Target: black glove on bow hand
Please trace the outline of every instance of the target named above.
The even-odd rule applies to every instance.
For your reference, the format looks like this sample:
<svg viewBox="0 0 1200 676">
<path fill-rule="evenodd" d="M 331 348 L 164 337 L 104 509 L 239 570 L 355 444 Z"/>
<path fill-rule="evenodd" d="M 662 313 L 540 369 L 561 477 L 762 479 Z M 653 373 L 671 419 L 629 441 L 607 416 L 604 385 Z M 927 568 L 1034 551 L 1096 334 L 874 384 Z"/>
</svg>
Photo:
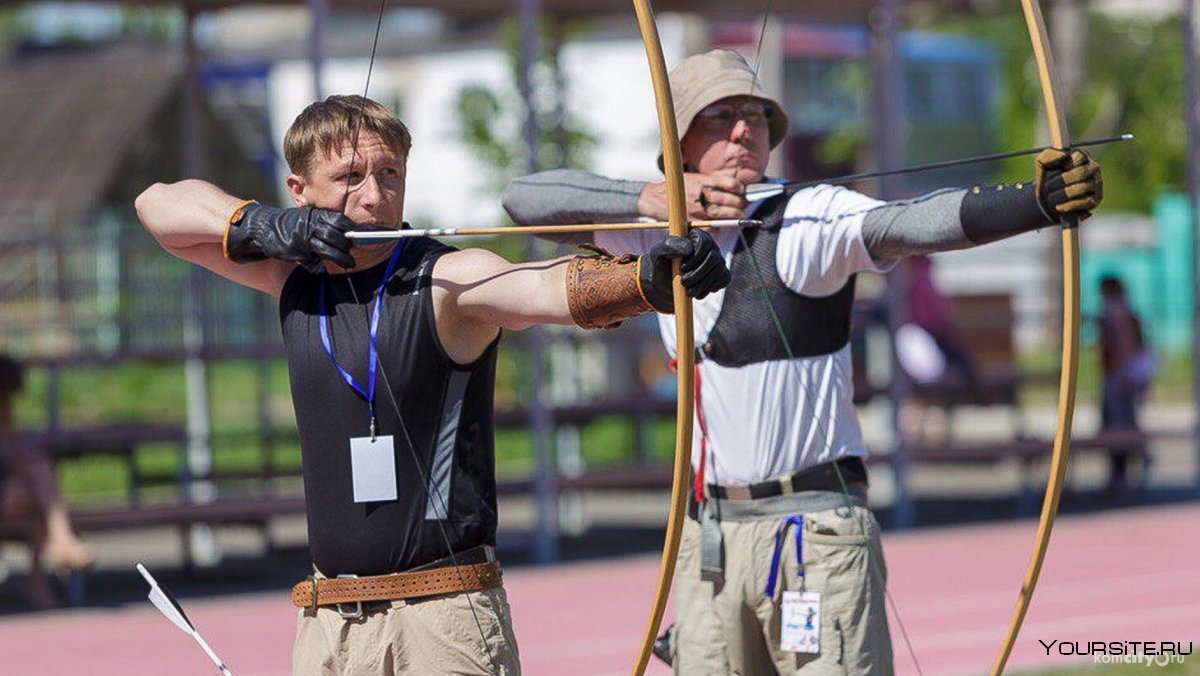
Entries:
<svg viewBox="0 0 1200 676">
<path fill-rule="evenodd" d="M 702 299 L 711 293 L 726 287 L 730 281 L 730 274 L 719 247 L 708 233 L 700 229 L 691 229 L 687 237 L 670 236 L 652 247 L 639 261 L 638 284 L 644 296 L 658 312 L 673 313 L 674 303 L 672 285 L 672 260 L 681 258 L 681 279 L 689 297 L 696 299 Z"/>
<path fill-rule="evenodd" d="M 328 260 L 347 269 L 356 264 L 349 252 L 352 244 L 345 234 L 357 227 L 353 221 L 339 212 L 312 207 L 290 208 L 285 209 L 268 207 L 252 202 L 243 206 L 231 217 L 224 243 L 225 256 L 233 262 L 242 263 L 271 258 L 310 266 Z"/>
<path fill-rule="evenodd" d="M 1082 150 L 1064 151 L 1048 147 L 1036 157 L 1034 179 L 1031 191 L 1025 183 L 971 188 L 964 196 L 960 210 L 960 221 L 965 235 L 973 245 L 984 244 L 1061 222 L 1069 216 L 1079 221 L 1087 219 L 1103 200 L 1103 180 L 1099 164 Z"/>
<path fill-rule="evenodd" d="M 1103 199 L 1103 181 L 1100 167 L 1089 154 L 1081 150 L 1065 151 L 1048 147 L 1036 157 L 1035 184 L 1040 205 L 1049 219 L 1056 223 L 1060 222 L 1064 216 L 1075 216 L 1080 221 L 1087 219 Z"/>
</svg>

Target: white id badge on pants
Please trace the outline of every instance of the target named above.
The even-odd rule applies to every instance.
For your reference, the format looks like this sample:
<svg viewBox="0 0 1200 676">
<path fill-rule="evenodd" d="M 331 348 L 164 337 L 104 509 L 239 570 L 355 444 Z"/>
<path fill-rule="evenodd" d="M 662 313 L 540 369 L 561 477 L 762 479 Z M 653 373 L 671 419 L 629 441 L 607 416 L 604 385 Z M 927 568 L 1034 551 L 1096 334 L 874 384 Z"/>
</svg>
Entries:
<svg viewBox="0 0 1200 676">
<path fill-rule="evenodd" d="M 782 595 L 781 639 L 780 646 L 782 651 L 815 654 L 820 652 L 820 628 L 821 624 L 820 607 L 820 592 L 785 591 Z"/>
<path fill-rule="evenodd" d="M 384 436 L 354 438 L 350 439 L 354 503 L 358 503 L 396 500 L 398 496 L 393 436 Z"/>
</svg>

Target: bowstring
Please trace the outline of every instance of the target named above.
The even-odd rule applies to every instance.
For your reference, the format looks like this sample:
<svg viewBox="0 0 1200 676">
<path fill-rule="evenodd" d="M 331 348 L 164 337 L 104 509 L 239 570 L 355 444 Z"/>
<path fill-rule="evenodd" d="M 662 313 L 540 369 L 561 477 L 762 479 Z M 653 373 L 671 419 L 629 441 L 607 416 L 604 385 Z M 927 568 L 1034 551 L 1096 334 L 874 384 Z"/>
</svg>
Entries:
<svg viewBox="0 0 1200 676">
<path fill-rule="evenodd" d="M 749 259 L 773 325 L 786 353 L 790 367 L 795 369 L 800 377 L 800 363 L 793 350 L 779 315 L 772 301 L 764 275 L 755 257 L 750 254 L 744 228 L 737 228 L 737 239 Z M 883 592 L 887 605 L 891 611 L 909 654 L 919 675 L 924 673 L 897 605 L 888 588 L 882 570 L 882 566 L 873 547 L 867 545 L 869 572 Z M 810 417 L 817 427 L 818 436 L 827 443 L 832 438 L 818 410 L 819 397 L 814 397 L 805 378 L 798 377 L 810 400 Z M 758 73 L 760 68 L 764 35 L 774 0 L 768 0 L 756 46 L 750 96 L 759 85 Z M 845 508 L 849 510 L 854 506 L 854 499 L 839 465 L 836 460 L 831 463 L 841 491 L 846 500 Z M 737 169 L 741 168 L 740 158 Z"/>
<path fill-rule="evenodd" d="M 440 493 L 433 491 L 430 479 L 430 469 L 423 466 L 416 450 L 416 445 L 403 418 L 399 405 L 387 374 L 388 370 L 372 339 L 372 347 L 376 347 L 376 358 L 388 398 L 396 415 L 399 426 L 425 491 L 426 498 L 434 510 L 438 529 L 460 584 L 465 588 L 467 584 L 458 557 L 454 551 L 444 523 L 449 520 L 448 506 Z M 368 70 L 352 138 L 352 151 L 350 165 L 352 173 L 357 157 L 357 148 L 370 86 L 370 81 L 376 56 L 387 0 L 380 0 L 378 16 L 368 66 Z M 471 597 L 472 592 L 463 590 L 474 622 L 479 633 L 493 673 L 500 673 L 475 604 Z M 340 276 L 345 279 L 355 305 L 363 305 L 368 327 L 371 322 L 370 304 L 362 304 L 346 268 L 346 273 Z M 340 211 L 344 216 L 351 190 L 351 182 L 347 181 Z M 400 241 L 394 246 L 402 246 L 404 242 Z M 383 287 L 378 292 L 383 293 Z"/>
<path fill-rule="evenodd" d="M 750 94 L 753 95 L 754 91 L 761 86 L 758 80 L 758 74 L 760 70 L 763 44 L 765 32 L 773 9 L 773 0 L 768 0 L 759 29 L 759 34 L 755 51 L 752 72 L 754 76 L 751 85 L 751 90 Z"/>
</svg>

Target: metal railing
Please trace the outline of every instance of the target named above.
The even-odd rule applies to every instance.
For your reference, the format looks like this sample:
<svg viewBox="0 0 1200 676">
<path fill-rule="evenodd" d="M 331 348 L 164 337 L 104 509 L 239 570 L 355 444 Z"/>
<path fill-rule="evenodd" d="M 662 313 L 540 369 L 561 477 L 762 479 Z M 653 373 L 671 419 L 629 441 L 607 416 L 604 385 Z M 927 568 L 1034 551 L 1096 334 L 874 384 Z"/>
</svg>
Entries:
<svg viewBox="0 0 1200 676">
<path fill-rule="evenodd" d="M 144 356 L 166 358 L 184 353 L 182 326 L 190 265 L 168 255 L 140 227 L 112 218 L 101 218 L 96 228 L 85 230 L 24 227 L 0 216 L 0 331 L 3 349 L 29 359 L 95 359 Z M 279 353 L 279 331 L 269 300 L 258 293 L 217 279 L 215 275 L 205 274 L 202 283 L 202 308 L 204 319 L 204 351 L 219 355 Z"/>
</svg>

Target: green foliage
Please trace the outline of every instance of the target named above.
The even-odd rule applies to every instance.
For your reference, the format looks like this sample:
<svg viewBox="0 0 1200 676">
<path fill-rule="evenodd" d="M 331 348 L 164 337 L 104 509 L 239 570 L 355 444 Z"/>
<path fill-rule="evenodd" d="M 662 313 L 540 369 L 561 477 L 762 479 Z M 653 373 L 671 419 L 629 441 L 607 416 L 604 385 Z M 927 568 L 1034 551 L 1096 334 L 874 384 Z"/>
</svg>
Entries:
<svg viewBox="0 0 1200 676">
<path fill-rule="evenodd" d="M 529 164 L 524 129 L 525 110 L 519 91 L 521 56 L 519 25 L 515 19 L 508 19 L 501 24 L 498 38 L 506 53 L 511 77 L 511 83 L 498 91 L 483 85 L 470 85 L 461 89 L 455 100 L 455 113 L 458 120 L 460 137 L 474 152 L 490 173 L 489 186 L 497 193 L 513 178 L 524 173 Z M 545 14 L 538 23 L 541 50 L 535 61 L 531 85 L 539 135 L 536 167 L 579 168 L 586 166 L 589 151 L 596 145 L 596 139 L 565 111 L 566 84 L 555 54 L 568 33 L 582 29 L 582 22 L 565 22 Z"/>
<path fill-rule="evenodd" d="M 1096 11 L 1086 14 L 1082 78 L 1071 100 L 1066 102 L 1069 127 L 1075 139 L 1081 140 L 1130 132 L 1137 140 L 1091 150 L 1105 168 L 1105 209 L 1149 212 L 1153 199 L 1163 191 L 1183 190 L 1186 174 L 1186 132 L 1184 120 L 1184 70 L 1180 18 L 1156 21 L 1109 17 Z M 998 128 L 991 151 L 997 152 L 1045 145 L 1046 138 L 1041 85 L 1023 16 L 1009 5 L 992 5 L 1004 12 L 972 13 L 946 13 L 935 24 L 919 26 L 923 30 L 943 31 L 981 39 L 993 46 L 999 56 Z M 829 164 L 851 162 L 868 147 L 870 124 L 860 124 L 837 129 L 822 143 L 818 158 Z M 995 165 L 996 179 L 1009 182 L 1030 180 L 1034 171 L 1031 158 L 1015 158 Z M 860 97 L 871 91 L 868 71 L 849 67 L 839 81 L 853 87 Z M 939 130 L 939 139 L 944 142 L 949 130 Z M 915 138 L 909 142 L 923 147 L 928 144 Z"/>
<path fill-rule="evenodd" d="M 144 7 L 126 7 L 119 7 L 120 17 L 119 34 L 111 37 L 129 37 L 162 43 L 179 42 L 186 30 L 186 17 L 181 10 L 174 8 Z M 9 44 L 26 39 L 34 32 L 30 12 L 39 10 L 35 2 L 30 5 L 0 11 L 0 54 Z M 52 38 L 57 46 L 92 44 L 96 40 L 68 25 Z M 72 11 L 69 7 L 63 11 Z"/>
<path fill-rule="evenodd" d="M 871 141 L 869 130 L 874 127 L 863 116 L 846 115 L 819 144 L 815 158 L 828 167 L 851 165 L 863 159 L 863 153 Z M 830 96 L 846 101 L 855 102 L 851 107 L 862 111 L 867 109 L 863 104 L 873 86 L 870 69 L 867 63 L 840 61 L 829 65 L 828 85 L 836 92 Z"/>
<path fill-rule="evenodd" d="M 503 113 L 506 107 L 499 94 L 482 85 L 471 85 L 460 90 L 455 105 L 460 124 L 461 139 L 472 148 L 479 160 L 494 171 L 516 165 L 516 157 L 519 151 L 513 140 L 511 131 L 501 131 L 500 126 L 503 122 Z"/>
<path fill-rule="evenodd" d="M 177 41 L 181 39 L 186 29 L 186 19 L 183 12 L 173 8 L 165 9 L 161 8 L 129 7 L 122 7 L 122 31 L 127 35 L 147 38 L 160 42 Z"/>
<path fill-rule="evenodd" d="M 1182 189 L 1186 173 L 1181 26 L 1179 19 L 1156 22 L 1112 18 L 1096 12 L 1087 13 L 1083 77 L 1072 100 L 1067 102 L 1068 124 L 1076 140 L 1132 132 L 1137 140 L 1093 150 L 1105 170 L 1105 209 L 1148 212 L 1155 196 L 1163 190 Z M 1041 87 L 1024 21 L 1017 12 L 947 21 L 939 28 L 988 40 L 1000 55 L 999 132 L 996 139 L 998 151 L 1037 146 L 1046 142 Z M 1007 161 L 999 167 L 1001 181 L 1029 180 L 1033 165 L 1027 157 Z"/>
<path fill-rule="evenodd" d="M 1138 140 L 1107 151 L 1103 154 L 1106 189 L 1105 208 L 1148 212 L 1154 197 L 1162 190 L 1183 190 L 1186 173 L 1186 132 L 1184 116 L 1184 69 L 1180 21 L 1172 20 L 1156 24 L 1094 16 L 1089 37 L 1088 53 L 1089 69 L 1087 86 L 1081 90 L 1077 105 L 1084 117 L 1084 124 L 1078 128 L 1090 136 L 1126 132 L 1134 133 Z"/>
</svg>

